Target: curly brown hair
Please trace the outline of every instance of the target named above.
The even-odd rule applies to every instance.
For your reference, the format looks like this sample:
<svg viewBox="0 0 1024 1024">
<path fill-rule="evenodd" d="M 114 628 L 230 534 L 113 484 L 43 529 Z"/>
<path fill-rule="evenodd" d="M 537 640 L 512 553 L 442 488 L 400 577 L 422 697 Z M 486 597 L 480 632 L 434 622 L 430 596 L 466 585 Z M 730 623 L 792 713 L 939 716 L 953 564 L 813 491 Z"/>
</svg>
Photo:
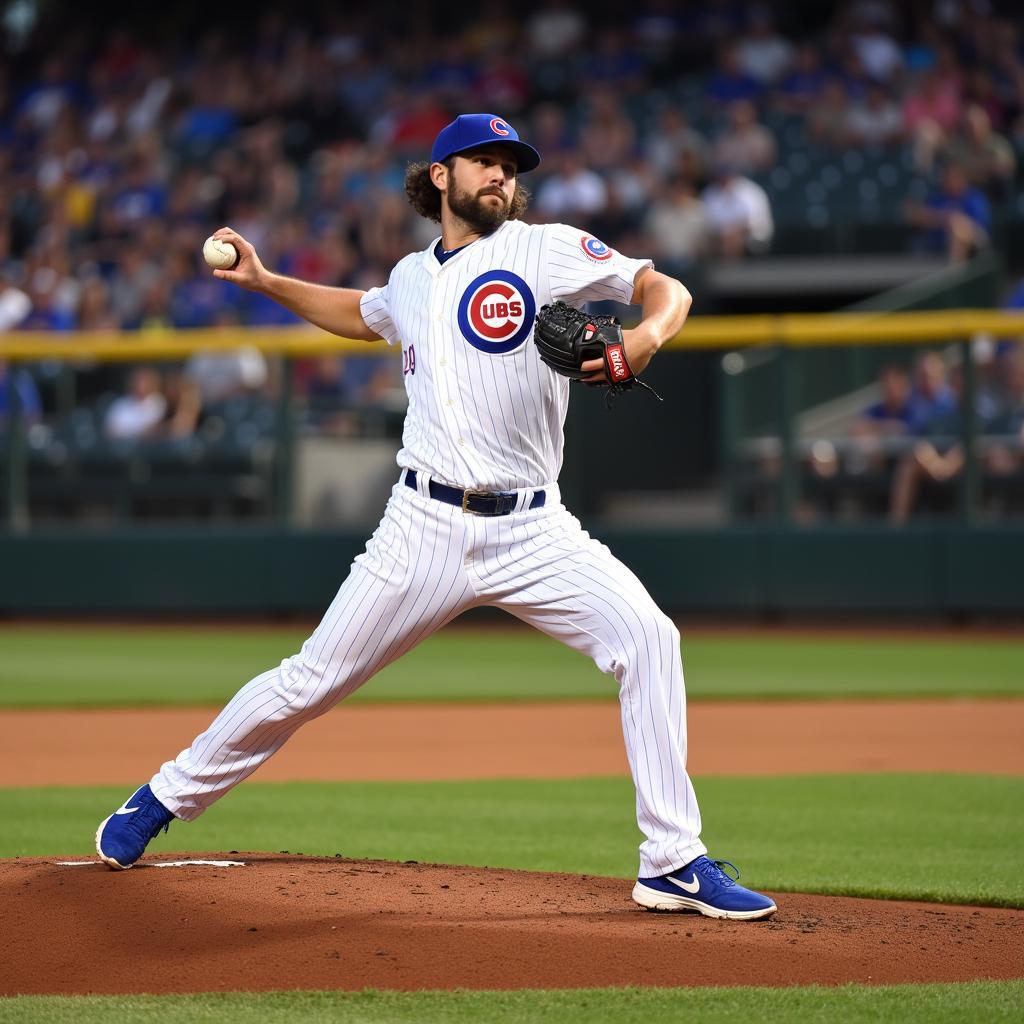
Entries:
<svg viewBox="0 0 1024 1024">
<path fill-rule="evenodd" d="M 404 186 L 408 201 L 415 211 L 422 216 L 437 223 L 441 222 L 441 193 L 430 179 L 429 170 L 431 163 L 424 161 L 409 164 L 406 170 Z M 509 220 L 520 219 L 527 209 L 530 198 L 530 192 L 517 180 L 508 215 Z M 451 156 L 442 163 L 452 173 L 455 161 L 455 156 Z"/>
</svg>

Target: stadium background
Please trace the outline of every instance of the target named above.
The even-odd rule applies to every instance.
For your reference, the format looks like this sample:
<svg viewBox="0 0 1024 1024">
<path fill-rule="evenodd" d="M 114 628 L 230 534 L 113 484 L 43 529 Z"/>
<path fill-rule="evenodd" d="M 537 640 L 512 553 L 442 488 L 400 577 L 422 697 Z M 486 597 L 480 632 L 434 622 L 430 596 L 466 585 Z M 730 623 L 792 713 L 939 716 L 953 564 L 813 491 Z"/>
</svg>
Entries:
<svg viewBox="0 0 1024 1024">
<path fill-rule="evenodd" d="M 293 651 L 363 545 L 392 483 L 404 406 L 397 360 L 302 327 L 275 306 L 214 282 L 198 254 L 204 237 L 225 222 L 252 238 L 269 267 L 329 284 L 369 287 L 433 235 L 404 205 L 401 175 L 455 111 L 490 108 L 510 118 L 546 158 L 531 180 L 531 218 L 568 221 L 681 277 L 696 297 L 688 327 L 649 370 L 665 404 L 630 395 L 608 413 L 599 395 L 574 394 L 562 481 L 567 501 L 682 621 L 689 697 L 701 717 L 722 701 L 771 700 L 779 721 L 812 712 L 805 734 L 856 721 L 863 749 L 854 761 L 783 763 L 767 744 L 749 777 L 695 766 L 705 814 L 754 887 L 1020 908 L 1020 762 L 1011 753 L 1021 725 L 1024 504 L 1019 309 L 1024 306 L 1024 50 L 1016 5 L 996 2 L 649 3 L 627 10 L 604 4 L 377 5 L 362 13 L 327 4 L 248 5 L 246 18 L 193 4 L 122 10 L 20 1 L 3 6 L 0 75 L 0 504 L 0 803 L 3 858 L 89 855 L 91 829 L 164 752 L 165 714 L 207 714 L 250 675 Z M 623 774 L 540 778 L 526 766 L 483 781 L 353 781 L 332 737 L 289 782 L 250 782 L 195 829 L 177 828 L 154 849 L 291 849 L 347 855 L 628 876 L 634 838 Z M 831 1015 L 1013 1019 L 1020 982 L 884 989 L 590 991 L 577 1001 L 548 994 L 337 1001 L 0 1000 L 13 1020 L 96 1019 L 114 1012 L 187 1019 L 259 1012 L 262 1018 L 466 1019 L 621 1019 Z M 490 746 L 513 748 L 501 709 L 574 719 L 595 704 L 614 716 L 614 696 L 596 671 L 550 643 L 488 621 L 434 638 L 357 696 L 354 707 L 421 717 L 490 703 Z M 752 183 L 761 214 L 749 235 L 716 228 L 726 168 Z M 916 406 L 882 434 L 871 418 L 888 366 L 905 370 Z M 59 969 L 30 988 L 8 957 L 0 993 L 69 991 Z M 996 977 L 1019 948 L 1010 930 L 978 976 Z M 90 876 L 74 883 L 101 919 L 106 890 Z M 930 746 L 924 707 L 959 723 Z M 747 744 L 728 729 L 715 747 L 738 762 Z M 928 226 L 922 210 L 956 210 L 948 231 Z M 964 167 L 968 189 L 949 193 L 949 165 Z M 569 725 L 560 738 L 571 761 L 584 747 Z M 967 828 L 949 828 L 949 805 L 970 809 Z M 915 484 L 905 508 L 894 497 L 898 476 Z M 803 758 L 799 727 L 777 746 Z M 4 899 L 22 889 L 0 861 Z M 22 946 L 60 951 L 55 933 Z M 932 751 L 925 760 L 901 759 L 913 744 Z"/>
<path fill-rule="evenodd" d="M 518 18 L 487 6 L 473 19 L 427 5 L 414 15 L 385 4 L 371 19 L 312 5 L 300 20 L 258 5 L 241 28 L 184 5 L 98 23 L 65 4 L 9 7 L 3 93 L 3 229 L 4 345 L 92 344 L 112 330 L 158 355 L 171 330 L 215 329 L 219 345 L 296 340 L 294 318 L 271 303 L 211 279 L 197 252 L 212 227 L 228 221 L 255 240 L 269 266 L 324 282 L 368 287 L 432 232 L 403 202 L 400 179 L 454 109 L 490 105 L 515 118 L 544 151 L 531 217 L 572 221 L 628 252 L 649 252 L 696 295 L 692 325 L 713 314 L 1017 306 L 1021 298 L 1021 74 L 1018 26 L 999 5 L 651 5 L 628 17 L 613 8 L 525 7 Z M 922 348 L 878 345 L 885 335 L 850 332 L 821 348 L 779 349 L 772 332 L 715 331 L 709 319 L 650 371 L 669 403 L 629 402 L 607 415 L 596 395 L 573 402 L 563 483 L 573 508 L 639 567 L 687 566 L 652 576 L 657 597 L 678 611 L 872 609 L 961 613 L 1022 610 L 1017 533 L 1024 504 L 1013 339 L 963 320 L 963 337 L 900 334 L 942 352 L 947 392 L 967 377 L 977 418 L 946 408 L 867 450 L 856 435 L 884 364 L 911 368 Z M 314 612 L 334 590 L 335 574 L 289 581 L 267 564 L 276 546 L 284 564 L 343 564 L 359 547 L 390 485 L 404 402 L 395 360 L 332 355 L 323 354 L 289 362 L 248 349 L 231 360 L 198 353 L 131 376 L 127 361 L 29 359 L 6 377 L 5 396 L 25 395 L 19 430 L 5 430 L 4 510 L 17 542 L 5 541 L 0 607 L 41 611 L 176 607 Z M 716 226 L 714 188 L 725 164 L 764 190 L 773 223 L 745 241 Z M 915 203 L 939 207 L 948 164 L 968 168 L 980 234 L 966 247 L 944 231 L 915 226 Z M 929 435 L 942 456 L 961 439 L 967 466 L 923 477 L 900 529 L 890 529 L 895 471 Z M 163 579 L 162 594 L 94 569 L 128 544 L 140 579 Z M 244 579 L 215 563 L 225 532 L 252 553 Z M 133 378 L 138 390 L 123 430 L 108 417 Z"/>
</svg>

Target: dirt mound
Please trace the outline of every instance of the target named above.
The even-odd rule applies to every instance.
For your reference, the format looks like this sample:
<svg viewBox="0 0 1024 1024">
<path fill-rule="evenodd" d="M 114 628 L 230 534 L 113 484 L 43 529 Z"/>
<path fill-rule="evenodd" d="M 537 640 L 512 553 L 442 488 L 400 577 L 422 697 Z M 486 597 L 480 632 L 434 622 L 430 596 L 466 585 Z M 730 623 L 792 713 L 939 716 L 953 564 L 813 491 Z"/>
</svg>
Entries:
<svg viewBox="0 0 1024 1024">
<path fill-rule="evenodd" d="M 113 872 L 100 865 L 61 867 L 52 859 L 0 860 L 0 897 L 5 925 L 0 936 L 0 993 L 137 993 L 293 989 L 497 989 L 640 985 L 774 985 L 963 981 L 978 978 L 1009 978 L 1024 975 L 1024 911 L 783 894 L 778 915 L 762 923 L 713 921 L 693 915 L 643 913 L 630 902 L 628 881 L 604 878 L 488 869 L 259 854 L 230 854 L 246 867 L 174 867 Z M 168 855 L 148 860 L 157 863 L 175 859 Z"/>
</svg>

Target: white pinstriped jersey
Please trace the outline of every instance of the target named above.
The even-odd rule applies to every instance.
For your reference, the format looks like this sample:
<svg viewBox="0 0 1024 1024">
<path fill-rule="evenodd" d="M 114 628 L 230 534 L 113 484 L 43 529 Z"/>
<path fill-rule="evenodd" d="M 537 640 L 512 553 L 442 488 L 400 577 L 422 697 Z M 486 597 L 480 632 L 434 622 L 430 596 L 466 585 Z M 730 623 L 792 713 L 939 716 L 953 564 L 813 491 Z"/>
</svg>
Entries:
<svg viewBox="0 0 1024 1024">
<path fill-rule="evenodd" d="M 652 261 L 626 258 L 591 236 L 567 225 L 531 225 L 509 220 L 492 233 L 473 242 L 441 264 L 434 253 L 435 243 L 397 263 L 385 287 L 371 289 L 362 297 L 361 312 L 366 325 L 390 344 L 401 343 L 409 404 L 398 463 L 452 485 L 492 490 L 515 490 L 555 482 L 561 465 L 570 382 L 542 363 L 532 342 L 534 316 L 541 306 L 559 299 L 571 304 L 600 300 L 631 301 L 636 275 Z"/>
</svg>

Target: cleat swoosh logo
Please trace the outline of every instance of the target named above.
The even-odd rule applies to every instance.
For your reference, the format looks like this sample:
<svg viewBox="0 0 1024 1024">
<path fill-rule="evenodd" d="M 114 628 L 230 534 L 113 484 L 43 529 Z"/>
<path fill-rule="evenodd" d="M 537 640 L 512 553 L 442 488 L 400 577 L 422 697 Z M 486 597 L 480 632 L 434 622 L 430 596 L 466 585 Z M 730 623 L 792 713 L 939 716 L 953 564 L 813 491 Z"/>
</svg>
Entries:
<svg viewBox="0 0 1024 1024">
<path fill-rule="evenodd" d="M 120 815 L 129 814 L 134 812 L 140 809 L 139 807 L 129 807 L 123 806 L 115 811 L 115 814 Z"/>
<path fill-rule="evenodd" d="M 700 881 L 695 872 L 691 882 L 686 882 L 670 874 L 668 878 L 673 884 L 677 885 L 684 890 L 692 894 L 696 894 L 700 888 Z"/>
</svg>

